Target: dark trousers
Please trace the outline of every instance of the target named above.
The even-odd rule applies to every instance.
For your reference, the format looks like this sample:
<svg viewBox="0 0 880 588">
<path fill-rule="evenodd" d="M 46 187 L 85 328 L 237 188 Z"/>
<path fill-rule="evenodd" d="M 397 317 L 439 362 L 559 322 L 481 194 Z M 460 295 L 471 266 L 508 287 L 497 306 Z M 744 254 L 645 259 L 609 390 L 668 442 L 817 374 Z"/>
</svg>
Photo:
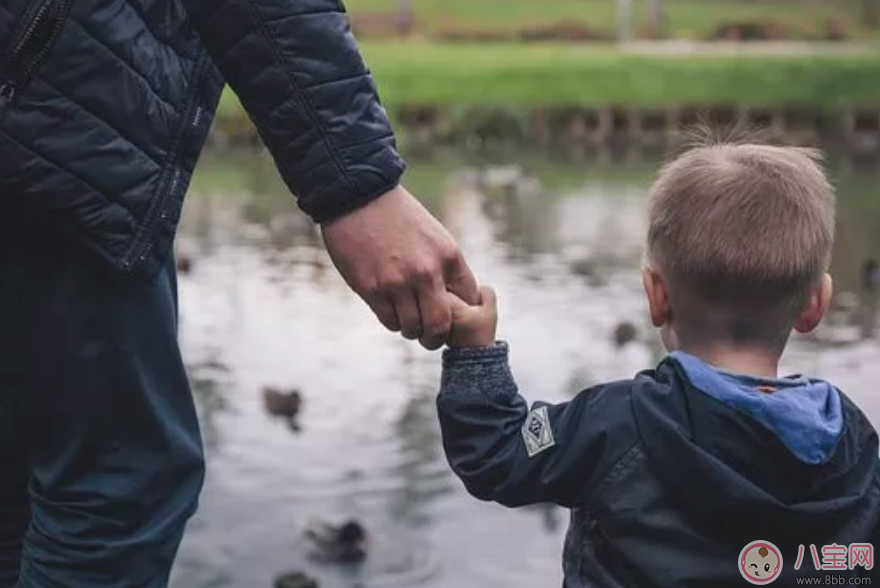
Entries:
<svg viewBox="0 0 880 588">
<path fill-rule="evenodd" d="M 0 221 L 0 588 L 164 588 L 186 523 L 195 510 L 204 475 L 203 452 L 196 414 L 177 340 L 177 293 L 173 261 L 154 280 L 136 282 L 110 272 L 81 246 L 45 226 Z"/>
</svg>

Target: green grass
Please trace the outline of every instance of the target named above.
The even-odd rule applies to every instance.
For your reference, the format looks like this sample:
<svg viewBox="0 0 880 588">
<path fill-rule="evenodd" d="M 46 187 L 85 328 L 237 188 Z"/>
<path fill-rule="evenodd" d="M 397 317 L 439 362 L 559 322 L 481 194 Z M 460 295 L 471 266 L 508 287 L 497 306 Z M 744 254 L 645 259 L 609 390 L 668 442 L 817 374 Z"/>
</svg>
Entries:
<svg viewBox="0 0 880 588">
<path fill-rule="evenodd" d="M 861 11 L 861 0 L 664 0 L 664 15 L 668 33 L 677 37 L 706 37 L 721 23 L 733 21 L 774 21 L 795 31 L 820 31 L 828 19 L 835 19 L 845 24 L 849 33 L 855 36 L 863 36 L 871 33 Z M 614 31 L 617 25 L 617 0 L 412 0 L 419 29 L 428 32 L 456 27 L 484 30 L 499 30 L 566 22 L 576 22 L 596 29 Z M 349 0 L 345 3 L 352 14 L 392 12 L 396 9 L 398 0 Z M 634 0 L 632 4 L 636 27 L 647 22 L 647 1 Z"/>
<path fill-rule="evenodd" d="M 880 104 L 880 60 L 874 54 L 746 55 L 649 56 L 567 46 L 529 45 L 439 45 L 427 43 L 364 43 L 364 54 L 376 78 L 384 104 L 392 114 L 401 107 L 422 105 L 446 108 L 475 107 L 500 107 L 516 109 L 562 106 L 606 106 L 637 107 L 745 105 L 755 107 L 763 106 L 804 105 L 832 110 L 851 106 Z M 220 120 L 227 122 L 241 120 L 241 112 L 235 97 L 227 93 L 221 105 Z"/>
</svg>

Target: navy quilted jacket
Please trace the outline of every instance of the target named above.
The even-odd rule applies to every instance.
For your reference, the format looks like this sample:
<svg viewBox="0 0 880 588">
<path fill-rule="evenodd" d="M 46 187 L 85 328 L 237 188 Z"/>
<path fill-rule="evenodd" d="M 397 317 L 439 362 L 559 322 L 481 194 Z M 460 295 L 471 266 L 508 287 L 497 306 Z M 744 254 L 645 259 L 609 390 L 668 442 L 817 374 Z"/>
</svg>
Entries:
<svg viewBox="0 0 880 588">
<path fill-rule="evenodd" d="M 240 97 L 301 207 L 319 223 L 340 216 L 395 187 L 404 169 L 384 109 L 352 35 L 340 0 L 1 0 L 0 19 L 0 215 L 28 212 L 27 218 L 40 218 L 38 231 L 50 226 L 68 231 L 113 266 L 126 273 L 149 276 L 159 267 L 169 252 L 191 175 L 209 130 L 224 78 Z"/>
<path fill-rule="evenodd" d="M 551 502 L 572 510 L 563 556 L 564 588 L 745 588 L 749 582 L 791 588 L 801 585 L 879 585 L 880 566 L 871 562 L 830 573 L 814 564 L 810 546 L 817 546 L 817 556 L 825 545 L 880 544 L 880 465 L 877 432 L 859 408 L 829 383 L 800 376 L 771 381 L 786 387 L 769 396 L 752 388 L 769 381 L 724 375 L 708 367 L 701 373 L 693 368 L 696 358 L 673 352 L 654 369 L 640 372 L 634 378 L 596 385 L 559 404 L 526 401 L 510 371 L 508 344 L 501 342 L 496 346 L 448 349 L 444 352 L 442 382 L 437 402 L 445 452 L 451 466 L 473 496 L 512 507 Z M 772 569 L 747 566 L 744 548 L 754 541 L 770 542 L 779 550 L 782 562 L 777 582 L 765 575 Z M 730 381 L 749 382 L 746 392 Z M 806 554 L 798 569 L 798 554 Z"/>
</svg>

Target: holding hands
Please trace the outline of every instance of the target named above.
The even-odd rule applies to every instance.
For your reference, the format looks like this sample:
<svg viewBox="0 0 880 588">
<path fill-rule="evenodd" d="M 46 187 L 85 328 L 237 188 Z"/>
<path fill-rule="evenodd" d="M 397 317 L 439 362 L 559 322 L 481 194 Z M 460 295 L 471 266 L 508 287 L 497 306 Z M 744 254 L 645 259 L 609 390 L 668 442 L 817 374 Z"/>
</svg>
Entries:
<svg viewBox="0 0 880 588">
<path fill-rule="evenodd" d="M 418 339 L 426 349 L 435 350 L 445 344 L 455 347 L 494 345 L 497 319 L 495 293 L 489 288 L 479 288 L 475 278 L 453 238 L 443 226 L 404 187 L 398 187 L 363 207 L 322 227 L 324 241 L 333 262 L 347 283 L 370 307 L 385 327 L 411 340 Z"/>
<path fill-rule="evenodd" d="M 451 292 L 466 304 L 477 304 L 480 298 L 477 283 L 452 235 L 403 187 L 398 187 L 361 208 L 322 226 L 324 242 L 334 264 L 350 287 L 367 303 L 385 327 L 411 340 L 418 339 L 426 349 L 435 350 L 447 342 L 452 325 L 452 313 L 446 292 Z"/>
</svg>

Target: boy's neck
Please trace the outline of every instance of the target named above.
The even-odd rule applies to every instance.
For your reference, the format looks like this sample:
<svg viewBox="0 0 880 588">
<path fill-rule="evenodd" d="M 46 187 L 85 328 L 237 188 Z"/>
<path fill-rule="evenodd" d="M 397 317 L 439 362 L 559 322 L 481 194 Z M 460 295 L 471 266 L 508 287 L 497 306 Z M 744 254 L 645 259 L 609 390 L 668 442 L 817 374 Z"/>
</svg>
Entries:
<svg viewBox="0 0 880 588">
<path fill-rule="evenodd" d="M 681 351 L 692 355 L 719 370 L 731 373 L 740 374 L 770 379 L 778 379 L 778 367 L 779 357 L 765 350 L 719 346 L 689 349 L 683 347 Z"/>
</svg>

